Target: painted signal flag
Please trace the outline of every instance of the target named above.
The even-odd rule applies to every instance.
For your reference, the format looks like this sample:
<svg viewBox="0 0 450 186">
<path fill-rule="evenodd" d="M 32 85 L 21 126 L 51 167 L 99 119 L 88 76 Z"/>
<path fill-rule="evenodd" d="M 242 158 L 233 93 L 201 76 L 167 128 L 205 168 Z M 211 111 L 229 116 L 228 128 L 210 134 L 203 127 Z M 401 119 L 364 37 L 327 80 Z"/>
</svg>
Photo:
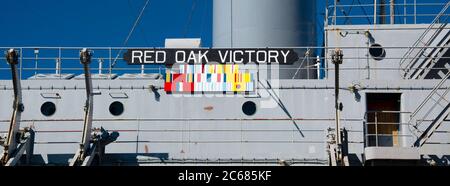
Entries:
<svg viewBox="0 0 450 186">
<path fill-rule="evenodd" d="M 239 70 L 239 65 L 229 64 L 213 64 L 191 65 L 185 64 L 180 66 L 179 72 L 173 72 L 169 70 L 166 71 L 166 78 L 164 90 L 167 92 L 235 92 L 254 91 L 254 86 L 255 78 L 254 73 L 251 73 L 247 70 L 243 72 Z"/>
</svg>

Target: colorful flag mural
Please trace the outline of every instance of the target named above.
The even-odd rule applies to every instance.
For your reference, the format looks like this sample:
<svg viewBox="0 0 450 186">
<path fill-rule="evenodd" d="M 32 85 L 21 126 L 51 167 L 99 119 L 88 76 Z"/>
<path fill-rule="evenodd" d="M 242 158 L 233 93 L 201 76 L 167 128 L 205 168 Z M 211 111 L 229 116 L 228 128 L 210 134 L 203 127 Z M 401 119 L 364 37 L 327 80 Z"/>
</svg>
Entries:
<svg viewBox="0 0 450 186">
<path fill-rule="evenodd" d="M 250 92 L 254 91 L 256 77 L 256 73 L 249 70 L 240 70 L 238 64 L 212 64 L 192 65 L 184 64 L 179 66 L 179 70 L 173 71 L 169 69 L 166 70 L 165 92 L 189 92 L 191 93 L 200 92 Z"/>
</svg>

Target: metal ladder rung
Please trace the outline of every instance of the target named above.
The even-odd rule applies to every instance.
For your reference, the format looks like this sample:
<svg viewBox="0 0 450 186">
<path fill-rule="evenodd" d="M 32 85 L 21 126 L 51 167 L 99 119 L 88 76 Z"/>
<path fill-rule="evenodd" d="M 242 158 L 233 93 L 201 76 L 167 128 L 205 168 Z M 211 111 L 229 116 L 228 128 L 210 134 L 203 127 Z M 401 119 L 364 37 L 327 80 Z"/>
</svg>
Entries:
<svg viewBox="0 0 450 186">
<path fill-rule="evenodd" d="M 439 99 L 440 100 L 434 100 L 438 103 L 443 100 L 444 101 L 448 104 L 450 103 L 449 99 L 448 101 L 444 96 L 446 95 L 442 95 L 436 92 L 435 95 L 438 95 Z M 448 90 L 450 89 L 447 89 L 446 93 L 448 93 Z"/>
<path fill-rule="evenodd" d="M 424 40 L 425 38 L 428 34 L 434 27 L 439 21 L 443 15 L 447 16 L 446 19 L 448 19 L 448 17 L 445 13 L 448 9 L 450 6 L 450 2 L 447 2 L 440 12 L 435 17 L 432 22 L 413 44 L 412 47 L 409 48 L 400 61 L 400 67 L 403 68 L 405 73 L 403 76 L 405 78 L 409 76 L 410 78 L 412 77 L 416 77 L 418 76 L 413 74 L 411 75 L 408 74 L 412 71 L 411 70 L 404 70 L 413 67 L 410 66 L 414 66 L 416 62 L 415 61 L 416 57 L 423 56 L 428 56 L 427 49 L 422 48 L 416 53 L 413 52 L 420 43 L 426 47 L 427 47 L 432 44 L 437 35 L 443 30 L 445 26 L 439 26 L 437 30 L 433 33 L 429 39 L 428 38 L 426 43 Z M 412 59 L 410 59 L 410 56 L 416 56 Z M 418 71 L 422 71 L 419 68 Z M 416 72 L 414 69 L 413 73 Z M 404 65 L 402 65 L 406 63 L 408 64 Z M 420 63 L 419 66 L 421 66 Z"/>
<path fill-rule="evenodd" d="M 421 103 L 417 108 L 411 115 L 411 117 L 415 117 L 415 116 L 423 107 L 431 98 L 444 83 L 450 76 L 450 71 L 449 71 L 444 78 L 444 79 L 441 80 L 433 89 L 430 93 Z"/>
<path fill-rule="evenodd" d="M 425 51 L 423 51 L 421 55 L 424 57 L 429 58 L 427 57 L 431 54 Z"/>
<path fill-rule="evenodd" d="M 432 112 L 436 107 L 438 105 L 443 107 L 446 108 L 449 103 L 450 105 L 450 102 L 447 100 L 446 100 L 444 96 L 447 95 L 450 89 L 448 87 L 444 93 L 444 95 L 440 95 L 440 94 L 436 92 L 432 95 L 431 95 L 430 99 L 434 100 L 435 102 L 431 107 L 424 115 L 421 120 L 416 120 L 416 127 L 420 126 Z M 447 102 L 448 103 L 444 106 L 442 106 L 439 102 L 443 100 Z M 439 95 L 439 98 L 440 99 L 436 100 L 432 97 L 435 95 Z"/>
</svg>

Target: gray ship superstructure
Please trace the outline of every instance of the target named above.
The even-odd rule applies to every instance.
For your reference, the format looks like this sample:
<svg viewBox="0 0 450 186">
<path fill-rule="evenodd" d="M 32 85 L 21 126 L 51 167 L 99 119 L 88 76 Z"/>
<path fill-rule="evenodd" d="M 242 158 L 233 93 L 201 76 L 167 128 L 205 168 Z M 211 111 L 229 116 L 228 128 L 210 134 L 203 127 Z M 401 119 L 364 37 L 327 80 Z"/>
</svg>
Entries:
<svg viewBox="0 0 450 186">
<path fill-rule="evenodd" d="M 80 142 L 86 142 L 87 125 L 106 134 L 119 133 L 117 139 L 109 141 L 104 151 L 88 151 L 102 156 L 102 164 L 109 165 L 370 165 L 395 164 L 418 165 L 449 165 L 450 147 L 450 127 L 446 116 L 450 113 L 449 57 L 450 29 L 448 22 L 450 3 L 422 3 L 391 1 L 356 5 L 346 1 L 327 6 L 324 30 L 324 46 L 317 46 L 316 36 L 321 33 L 317 29 L 315 3 L 311 1 L 289 0 L 214 0 L 213 37 L 213 48 L 287 48 L 295 50 L 299 55 L 298 61 L 292 65 L 240 65 L 244 69 L 253 70 L 257 75 L 253 90 L 236 93 L 223 92 L 180 94 L 166 91 L 167 70 L 158 66 L 128 66 L 118 54 L 122 55 L 129 48 L 113 47 L 16 47 L 23 109 L 18 122 L 21 128 L 31 128 L 34 136 L 32 156 L 28 163 L 35 165 L 69 165 L 80 151 Z M 14 99 L 14 85 L 12 79 L 0 80 L 0 133 L 7 134 L 10 128 Z M 166 48 L 202 48 L 200 39 L 166 39 Z M 80 56 L 81 48 L 86 48 L 93 52 L 88 71 L 90 78 L 86 78 Z M 353 14 L 344 13 L 350 7 L 360 10 Z M 11 69 L 5 65 L 1 73 L 11 73 Z M 412 14 L 410 10 L 423 10 L 430 12 Z M 92 89 L 88 92 L 88 79 L 92 81 Z M 177 71 L 180 67 L 174 66 L 168 70 Z M 91 121 L 86 121 L 90 113 L 89 108 L 92 112 Z M 6 52 L 10 47 L 1 48 Z"/>
</svg>

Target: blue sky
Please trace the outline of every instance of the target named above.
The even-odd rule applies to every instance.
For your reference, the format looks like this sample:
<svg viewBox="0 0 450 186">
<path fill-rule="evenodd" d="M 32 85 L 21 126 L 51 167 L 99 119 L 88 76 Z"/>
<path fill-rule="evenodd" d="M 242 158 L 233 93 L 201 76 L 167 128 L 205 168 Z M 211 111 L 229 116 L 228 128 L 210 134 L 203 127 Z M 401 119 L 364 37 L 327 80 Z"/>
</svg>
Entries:
<svg viewBox="0 0 450 186">
<path fill-rule="evenodd" d="M 2 1 L 2 11 L 0 11 L 0 23 L 2 27 L 0 31 L 0 46 L 121 46 L 146 0 L 38 0 L 22 0 L 20 1 Z M 188 20 L 192 8 L 193 0 L 150 0 L 149 4 L 140 23 L 129 41 L 128 46 L 162 46 L 166 37 L 202 37 L 206 45 L 211 43 L 211 27 L 212 13 L 210 0 L 197 0 L 192 16 L 191 22 L 188 27 Z"/>
</svg>

